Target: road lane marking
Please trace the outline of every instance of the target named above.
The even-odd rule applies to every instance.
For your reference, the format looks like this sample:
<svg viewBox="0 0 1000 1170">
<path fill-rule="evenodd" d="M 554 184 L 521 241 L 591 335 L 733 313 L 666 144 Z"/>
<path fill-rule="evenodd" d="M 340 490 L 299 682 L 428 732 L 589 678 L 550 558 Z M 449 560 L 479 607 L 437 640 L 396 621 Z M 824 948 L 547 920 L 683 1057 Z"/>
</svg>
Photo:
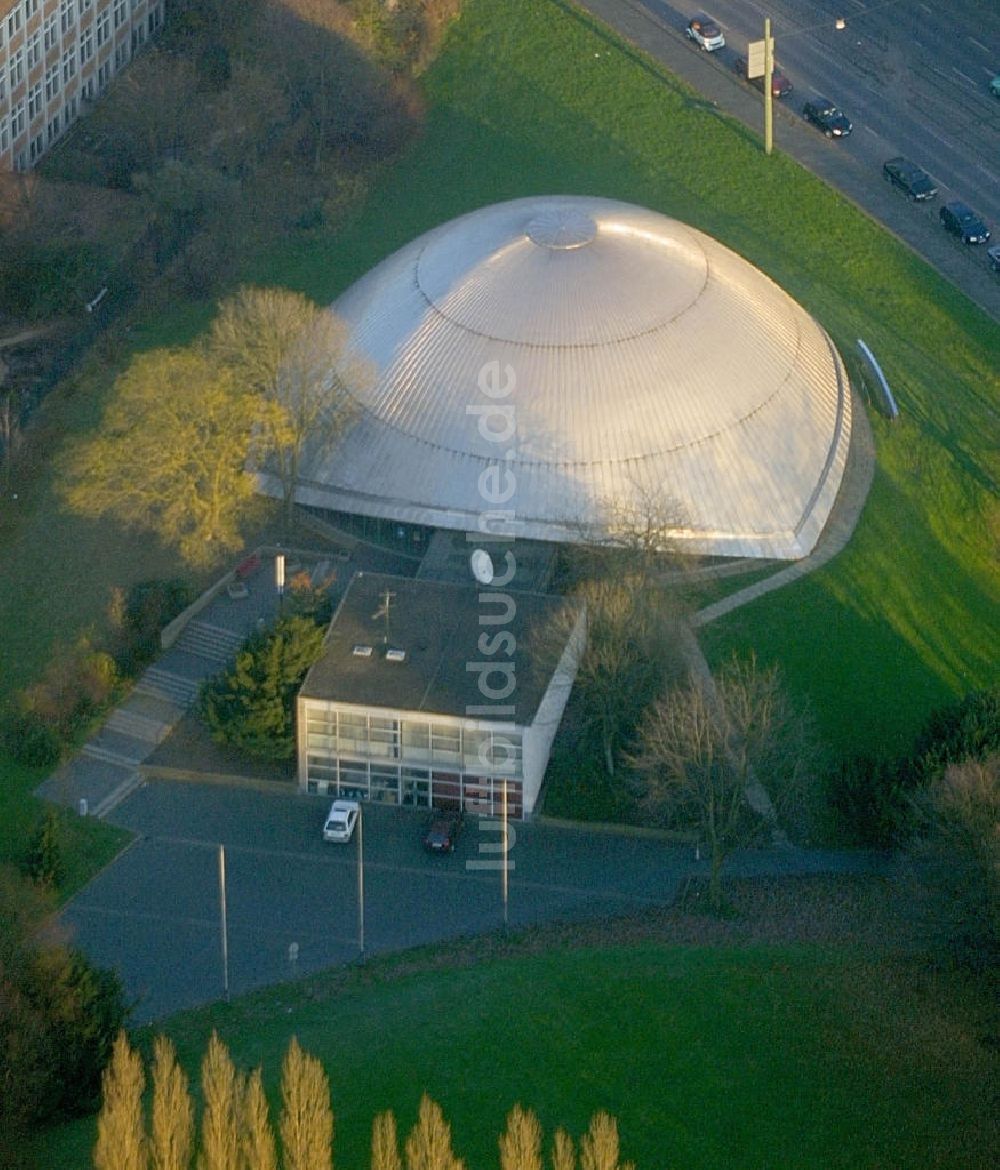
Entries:
<svg viewBox="0 0 1000 1170">
<path fill-rule="evenodd" d="M 989 53 L 989 49 L 984 45 L 973 37 L 969 36 L 968 38 L 969 42 L 984 52 Z"/>
<path fill-rule="evenodd" d="M 976 84 L 970 76 L 960 70 L 956 67 L 952 66 L 952 72 L 953 72 L 974 86 Z"/>
<path fill-rule="evenodd" d="M 870 134 L 874 137 L 878 138 L 879 136 L 877 132 L 870 127 L 866 125 L 861 128 Z"/>
<path fill-rule="evenodd" d="M 990 178 L 993 182 L 1000 183 L 1000 179 L 991 171 L 980 163 L 975 164 L 978 169 Z"/>
<path fill-rule="evenodd" d="M 921 2 L 918 6 L 928 15 L 933 15 L 933 11 L 929 6 Z"/>
</svg>

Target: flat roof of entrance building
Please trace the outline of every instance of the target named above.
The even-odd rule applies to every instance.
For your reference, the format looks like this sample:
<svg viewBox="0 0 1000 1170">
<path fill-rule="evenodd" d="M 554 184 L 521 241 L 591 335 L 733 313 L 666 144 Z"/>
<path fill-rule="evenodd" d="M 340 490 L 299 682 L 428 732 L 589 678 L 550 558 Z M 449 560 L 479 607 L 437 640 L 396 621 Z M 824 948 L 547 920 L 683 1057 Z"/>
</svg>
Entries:
<svg viewBox="0 0 1000 1170">
<path fill-rule="evenodd" d="M 381 574 L 358 573 L 352 580 L 328 628 L 323 654 L 308 672 L 299 696 L 309 699 L 527 725 L 532 721 L 561 655 L 569 632 L 560 640 L 548 633 L 567 604 L 564 597 Z"/>
</svg>

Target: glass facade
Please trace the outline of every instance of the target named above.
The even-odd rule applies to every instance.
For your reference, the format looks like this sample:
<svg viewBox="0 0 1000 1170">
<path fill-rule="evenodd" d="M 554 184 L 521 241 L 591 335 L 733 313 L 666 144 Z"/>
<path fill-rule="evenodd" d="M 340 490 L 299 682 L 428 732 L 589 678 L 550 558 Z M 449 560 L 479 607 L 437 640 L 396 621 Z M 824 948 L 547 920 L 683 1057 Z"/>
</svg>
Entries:
<svg viewBox="0 0 1000 1170">
<path fill-rule="evenodd" d="M 306 703 L 305 708 L 305 786 L 308 792 L 351 796 L 424 807 L 458 808 L 489 813 L 498 812 L 504 779 L 508 781 L 508 809 L 510 816 L 521 816 L 522 738 L 520 731 L 489 728 L 479 724 L 463 724 L 410 714 L 400 715 Z"/>
</svg>

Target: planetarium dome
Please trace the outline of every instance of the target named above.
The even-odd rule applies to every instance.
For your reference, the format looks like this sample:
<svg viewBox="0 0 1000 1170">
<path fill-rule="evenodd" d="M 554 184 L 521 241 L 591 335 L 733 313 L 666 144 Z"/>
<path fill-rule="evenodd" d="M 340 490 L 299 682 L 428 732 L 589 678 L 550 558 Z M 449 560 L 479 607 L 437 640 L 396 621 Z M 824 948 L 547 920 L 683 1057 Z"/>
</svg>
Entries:
<svg viewBox="0 0 1000 1170">
<path fill-rule="evenodd" d="M 669 519 L 668 544 L 699 554 L 794 559 L 809 553 L 823 530 L 843 474 L 850 438 L 851 394 L 842 361 L 824 330 L 767 276 L 714 239 L 680 222 L 636 206 L 595 197 L 529 197 L 483 208 L 429 231 L 391 255 L 346 291 L 333 306 L 349 328 L 346 361 L 362 360 L 373 373 L 357 395 L 358 419 L 335 447 L 306 458 L 295 495 L 300 504 L 444 528 L 478 531 L 485 514 L 502 510 L 509 535 L 552 541 L 613 540 L 618 516 L 653 506 Z"/>
</svg>

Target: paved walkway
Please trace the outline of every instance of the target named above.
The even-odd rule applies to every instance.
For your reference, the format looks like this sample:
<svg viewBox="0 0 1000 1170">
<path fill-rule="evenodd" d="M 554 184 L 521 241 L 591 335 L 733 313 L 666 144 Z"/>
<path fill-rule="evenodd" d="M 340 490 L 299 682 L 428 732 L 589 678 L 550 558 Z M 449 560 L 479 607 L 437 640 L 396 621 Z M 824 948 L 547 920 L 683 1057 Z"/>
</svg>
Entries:
<svg viewBox="0 0 1000 1170">
<path fill-rule="evenodd" d="M 857 525 L 874 478 L 876 459 L 874 438 L 864 405 L 852 390 L 851 440 L 842 483 L 829 518 L 817 545 L 809 555 L 779 570 L 772 576 L 748 586 L 698 611 L 691 619 L 693 627 L 700 627 L 764 595 L 799 579 L 825 565 L 847 545 Z"/>
</svg>

